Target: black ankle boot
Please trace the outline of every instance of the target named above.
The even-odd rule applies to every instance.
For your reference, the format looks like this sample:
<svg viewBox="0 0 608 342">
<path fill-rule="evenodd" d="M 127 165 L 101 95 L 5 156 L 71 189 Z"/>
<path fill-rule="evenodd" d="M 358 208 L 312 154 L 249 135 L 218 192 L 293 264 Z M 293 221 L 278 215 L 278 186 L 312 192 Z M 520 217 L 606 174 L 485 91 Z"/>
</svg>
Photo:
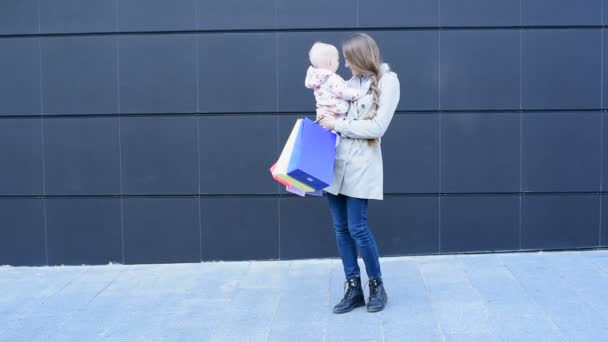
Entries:
<svg viewBox="0 0 608 342">
<path fill-rule="evenodd" d="M 364 295 L 360 279 L 359 277 L 353 277 L 346 280 L 345 285 L 345 293 L 343 298 L 338 304 L 334 306 L 333 312 L 337 314 L 345 313 L 353 310 L 354 309 L 365 305 Z"/>
<path fill-rule="evenodd" d="M 388 297 L 383 285 L 382 279 L 373 279 L 369 281 L 369 286 L 370 294 L 367 307 L 368 312 L 375 312 L 382 311 L 387 303 Z"/>
</svg>

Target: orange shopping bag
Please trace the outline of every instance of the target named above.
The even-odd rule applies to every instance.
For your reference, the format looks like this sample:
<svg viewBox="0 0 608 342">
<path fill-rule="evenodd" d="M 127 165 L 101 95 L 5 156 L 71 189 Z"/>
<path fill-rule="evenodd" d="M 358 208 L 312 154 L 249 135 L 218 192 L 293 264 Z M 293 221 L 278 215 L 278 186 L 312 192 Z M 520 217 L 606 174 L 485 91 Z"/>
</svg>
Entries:
<svg viewBox="0 0 608 342">
<path fill-rule="evenodd" d="M 275 176 L 273 173 L 276 167 L 277 163 L 275 163 L 270 167 L 270 171 L 273 178 L 277 181 L 283 185 L 284 185 L 287 187 L 291 187 L 291 184 Z"/>
</svg>

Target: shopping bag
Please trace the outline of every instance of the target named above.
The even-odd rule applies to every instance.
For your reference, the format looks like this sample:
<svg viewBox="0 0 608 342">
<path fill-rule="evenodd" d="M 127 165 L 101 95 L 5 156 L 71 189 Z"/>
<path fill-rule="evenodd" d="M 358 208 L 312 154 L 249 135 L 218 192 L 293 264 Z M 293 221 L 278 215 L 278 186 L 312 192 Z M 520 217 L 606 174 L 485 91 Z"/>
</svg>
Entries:
<svg viewBox="0 0 608 342">
<path fill-rule="evenodd" d="M 289 137 L 284 147 L 273 171 L 272 174 L 275 179 L 279 179 L 289 185 L 285 186 L 294 186 L 305 192 L 313 192 L 315 189 L 304 183 L 292 177 L 288 173 L 288 167 L 290 164 L 290 160 L 294 151 L 294 148 L 296 141 L 300 135 L 300 130 L 303 119 L 298 119 L 295 124 Z"/>
<path fill-rule="evenodd" d="M 287 182 L 279 178 L 274 175 L 274 171 L 276 168 L 277 163 L 275 161 L 275 165 L 274 163 L 270 168 L 270 171 L 273 178 L 281 184 L 287 187 L 289 187 L 292 185 Z"/>
<path fill-rule="evenodd" d="M 303 191 L 294 186 L 286 186 L 286 191 L 301 197 L 305 197 L 307 194 L 311 194 Z"/>
<path fill-rule="evenodd" d="M 320 189 L 319 191 L 306 193 L 306 192 L 288 183 L 277 177 L 273 176 L 273 178 L 279 182 L 281 184 L 285 186 L 286 191 L 299 196 L 301 197 L 305 197 L 305 195 L 318 196 L 322 196 L 322 192 Z M 272 175 L 272 173 L 276 167 L 276 163 L 270 167 L 270 171 Z"/>
<path fill-rule="evenodd" d="M 322 197 L 323 195 L 323 190 L 318 190 L 314 192 L 310 192 L 306 193 L 306 196 L 318 197 Z"/>
<path fill-rule="evenodd" d="M 334 165 L 336 153 L 336 134 L 322 127 L 308 118 L 299 119 L 299 125 L 296 137 L 293 142 L 291 153 L 287 167 L 286 173 L 290 178 L 289 182 L 302 189 L 301 185 L 291 181 L 292 180 L 298 181 L 314 190 L 305 192 L 319 191 L 331 185 L 333 178 Z"/>
</svg>

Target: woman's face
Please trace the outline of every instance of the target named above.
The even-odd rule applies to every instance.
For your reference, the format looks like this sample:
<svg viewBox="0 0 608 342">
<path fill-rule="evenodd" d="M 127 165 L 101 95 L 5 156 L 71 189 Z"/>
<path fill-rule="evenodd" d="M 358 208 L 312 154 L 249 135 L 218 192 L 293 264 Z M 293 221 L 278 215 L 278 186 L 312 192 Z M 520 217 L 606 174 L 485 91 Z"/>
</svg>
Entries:
<svg viewBox="0 0 608 342">
<path fill-rule="evenodd" d="M 349 62 L 345 54 L 344 59 L 344 66 L 350 69 L 350 72 L 355 76 L 364 75 L 362 74 L 366 73 L 360 70 Z"/>
<path fill-rule="evenodd" d="M 360 74 L 360 73 L 355 67 L 351 66 L 350 62 L 349 61 L 344 54 L 345 67 L 349 68 L 350 69 L 353 76 L 356 76 Z"/>
</svg>

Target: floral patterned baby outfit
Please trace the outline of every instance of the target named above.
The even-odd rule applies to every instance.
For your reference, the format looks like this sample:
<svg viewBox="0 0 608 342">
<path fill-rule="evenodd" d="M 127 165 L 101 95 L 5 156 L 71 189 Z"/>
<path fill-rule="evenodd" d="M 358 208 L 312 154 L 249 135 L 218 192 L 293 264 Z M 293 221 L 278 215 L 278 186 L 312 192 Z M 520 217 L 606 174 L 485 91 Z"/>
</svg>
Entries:
<svg viewBox="0 0 608 342">
<path fill-rule="evenodd" d="M 306 87 L 314 90 L 314 94 L 316 101 L 316 105 L 317 109 L 325 107 L 328 111 L 332 113 L 338 118 L 344 117 L 349 109 L 350 101 L 355 101 L 367 94 L 369 90 L 370 82 L 366 82 L 361 88 L 353 88 L 348 86 L 346 81 L 335 73 L 329 70 L 310 66 L 307 71 L 305 82 Z"/>
</svg>

